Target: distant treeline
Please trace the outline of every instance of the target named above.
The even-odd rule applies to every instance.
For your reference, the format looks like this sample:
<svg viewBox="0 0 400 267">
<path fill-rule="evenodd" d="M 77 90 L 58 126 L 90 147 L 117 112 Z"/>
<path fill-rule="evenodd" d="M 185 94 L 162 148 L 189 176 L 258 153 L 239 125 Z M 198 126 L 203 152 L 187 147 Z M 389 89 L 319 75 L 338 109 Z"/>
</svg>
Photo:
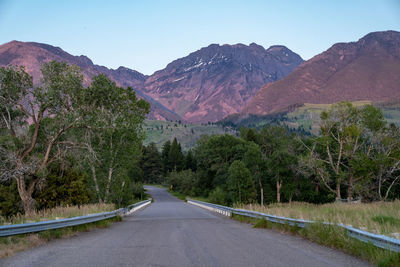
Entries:
<svg viewBox="0 0 400 267">
<path fill-rule="evenodd" d="M 294 133 L 284 126 L 274 125 L 267 126 L 259 130 L 248 128 L 241 128 L 240 137 L 228 135 L 203 136 L 193 150 L 184 155 L 177 140 L 165 143 L 160 154 L 151 143 L 144 151 L 143 178 L 146 182 L 163 183 L 186 195 L 206 197 L 212 202 L 223 204 L 256 202 L 261 203 L 300 201 L 316 203 L 324 203 L 346 198 L 350 201 L 357 197 L 365 201 L 388 200 L 398 198 L 400 193 L 400 129 L 393 124 L 387 124 L 380 110 L 369 105 L 358 108 L 347 102 L 342 102 L 332 106 L 329 110 L 321 114 L 321 134 L 317 136 L 302 135 L 298 133 Z M 148 163 L 152 166 L 145 167 Z"/>
</svg>

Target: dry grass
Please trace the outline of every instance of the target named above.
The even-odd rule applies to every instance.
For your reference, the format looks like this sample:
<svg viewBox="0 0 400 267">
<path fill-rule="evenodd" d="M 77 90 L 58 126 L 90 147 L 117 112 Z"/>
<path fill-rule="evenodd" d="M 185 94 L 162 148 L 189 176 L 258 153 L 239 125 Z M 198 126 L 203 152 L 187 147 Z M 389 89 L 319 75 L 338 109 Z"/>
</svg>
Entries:
<svg viewBox="0 0 400 267">
<path fill-rule="evenodd" d="M 379 234 L 383 234 L 395 238 L 400 239 L 400 201 L 392 202 L 360 203 L 358 204 L 332 203 L 320 205 L 296 202 L 280 204 L 272 204 L 267 206 L 263 206 L 255 204 L 243 205 L 238 205 L 237 208 L 252 210 L 274 215 L 300 219 L 337 223 L 341 223 L 346 225 L 350 225 L 356 228 Z"/>
<path fill-rule="evenodd" d="M 79 206 L 81 207 L 75 206 L 57 207 L 52 209 L 42 210 L 36 212 L 30 216 L 27 216 L 19 214 L 15 216 L 9 218 L 5 218 L 0 216 L 0 225 L 9 224 L 15 224 L 31 222 L 36 222 L 55 219 L 67 218 L 95 213 L 105 212 L 115 210 L 114 204 L 88 204 L 84 205 Z"/>
<path fill-rule="evenodd" d="M 13 255 L 18 252 L 25 250 L 29 248 L 39 246 L 45 243 L 47 241 L 46 240 L 40 237 L 39 234 L 32 234 L 30 235 L 24 236 L 23 238 L 19 237 L 12 237 L 2 238 L 1 242 L 0 243 L 0 259 L 2 258 L 9 257 Z"/>
<path fill-rule="evenodd" d="M 81 225 L 44 231 L 37 233 L 27 234 L 5 237 L 0 237 L 0 259 L 3 258 L 12 256 L 16 253 L 25 250 L 35 247 L 39 246 L 51 240 L 56 239 L 63 238 L 67 238 L 79 232 L 89 231 L 94 228 L 104 228 L 109 227 L 112 222 L 117 222 L 123 219 L 119 216 L 109 219 Z"/>
</svg>

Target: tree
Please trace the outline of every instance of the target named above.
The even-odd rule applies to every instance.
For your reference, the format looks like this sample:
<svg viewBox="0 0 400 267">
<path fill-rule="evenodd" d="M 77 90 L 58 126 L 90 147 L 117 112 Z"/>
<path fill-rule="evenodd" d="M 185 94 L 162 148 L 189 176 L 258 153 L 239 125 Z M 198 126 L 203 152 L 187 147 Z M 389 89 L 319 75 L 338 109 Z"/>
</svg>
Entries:
<svg viewBox="0 0 400 267">
<path fill-rule="evenodd" d="M 34 211 L 36 202 L 32 196 L 39 181 L 46 183 L 47 168 L 51 163 L 64 158 L 72 149 L 80 149 L 84 147 L 94 155 L 96 151 L 91 147 L 92 143 L 83 142 L 84 137 L 90 132 L 90 139 L 100 132 L 105 133 L 106 139 L 103 134 L 100 140 L 111 140 L 113 129 L 119 130 L 123 128 L 135 133 L 149 107 L 145 101 L 136 100 L 135 94 L 132 90 L 115 87 L 104 77 L 100 77 L 88 88 L 84 88 L 82 84 L 82 76 L 78 67 L 61 62 L 52 61 L 43 65 L 40 85 L 33 86 L 32 79 L 23 68 L 10 67 L 0 68 L 0 95 L 1 131 L 0 156 L 2 160 L 0 164 L 1 180 L 15 179 L 20 197 L 26 214 L 29 214 Z M 120 141 L 126 139 L 119 131 Z M 114 156 L 119 153 L 112 149 Z M 121 142 L 120 147 L 125 147 Z"/>
<path fill-rule="evenodd" d="M 119 87 L 104 75 L 102 74 L 94 77 L 90 87 L 86 89 L 85 100 L 86 104 L 92 107 L 88 112 L 95 111 L 92 117 L 94 118 L 94 127 L 86 132 L 86 148 L 90 153 L 86 153 L 99 201 L 108 202 L 112 189 L 116 192 L 121 192 L 114 184 L 115 176 L 128 177 L 128 171 L 130 167 L 138 163 L 140 156 L 140 145 L 144 137 L 141 126 L 145 116 L 149 111 L 149 104 L 143 100 L 137 99 L 135 93 L 130 87 L 126 88 Z M 124 187 L 127 182 L 119 182 L 115 181 L 120 187 L 129 188 L 129 186 Z M 105 188 L 104 192 L 100 192 L 99 182 Z"/>
<path fill-rule="evenodd" d="M 144 175 L 144 181 L 147 183 L 159 183 L 161 182 L 162 174 L 162 164 L 160 155 L 154 142 L 151 142 L 147 147 L 143 147 L 143 154 L 140 165 L 141 165 Z"/>
<path fill-rule="evenodd" d="M 162 149 L 161 156 L 163 168 L 163 172 L 165 176 L 168 173 L 166 172 L 172 171 L 172 167 L 170 166 L 169 159 L 169 154 L 171 147 L 171 142 L 172 141 L 168 140 L 163 144 Z"/>
<path fill-rule="evenodd" d="M 168 155 L 169 165 L 172 169 L 173 170 L 179 171 L 183 169 L 184 165 L 184 156 L 182 152 L 180 143 L 178 142 L 176 138 L 175 137 L 170 147 L 170 149 Z"/>
<path fill-rule="evenodd" d="M 53 208 L 57 206 L 78 205 L 89 203 L 92 197 L 87 185 L 88 181 L 88 177 L 84 172 L 74 169 L 70 166 L 64 167 L 53 164 L 47 176 L 46 183 L 41 190 L 38 191 L 35 196 L 41 208 Z"/>
<path fill-rule="evenodd" d="M 238 160 L 242 160 L 244 155 L 247 150 L 247 142 L 231 135 L 226 134 L 224 135 L 203 136 L 198 140 L 198 144 L 195 150 L 195 156 L 197 163 L 198 184 L 197 189 L 200 194 L 206 196 L 208 195 L 210 191 L 219 186 L 223 190 L 227 190 L 226 182 L 228 178 L 228 170 L 233 161 Z"/>
<path fill-rule="evenodd" d="M 253 200 L 255 195 L 255 191 L 250 171 L 248 170 L 243 162 L 236 159 L 229 168 L 229 174 L 227 182 L 229 190 L 231 193 L 233 202 L 243 203 L 247 203 Z"/>
<path fill-rule="evenodd" d="M 251 172 L 253 178 L 258 184 L 260 191 L 260 204 L 264 206 L 264 181 L 265 175 L 263 175 L 263 166 L 265 165 L 265 161 L 263 161 L 262 156 L 261 150 L 259 146 L 252 142 L 253 143 L 250 143 L 249 147 L 246 153 L 245 153 L 243 161 L 247 167 Z"/>
<path fill-rule="evenodd" d="M 274 151 L 268 160 L 268 163 L 267 163 L 269 171 L 274 179 L 276 184 L 276 192 L 277 202 L 280 203 L 281 201 L 281 192 L 282 186 L 284 181 L 287 181 L 294 176 L 292 165 L 294 165 L 296 158 L 288 151 L 288 147 L 280 147 L 278 150 Z"/>
<path fill-rule="evenodd" d="M 0 145 L 0 155 L 2 159 L 0 167 L 1 180 L 15 179 L 25 213 L 29 214 L 34 211 L 36 202 L 32 196 L 39 179 L 45 179 L 44 172 L 48 164 L 60 157 L 68 148 L 66 140 L 60 141 L 68 131 L 74 128 L 86 126 L 88 123 L 82 107 L 82 76 L 77 68 L 64 63 L 52 61 L 42 66 L 42 77 L 40 86 L 33 86 L 32 77 L 27 74 L 23 67 L 6 67 L 0 68 L 0 104 L 2 141 Z M 43 137 L 43 143 L 38 144 L 38 137 L 40 133 Z"/>
<path fill-rule="evenodd" d="M 315 139 L 313 147 L 309 148 L 310 152 L 304 164 L 313 169 L 326 187 L 330 191 L 336 195 L 336 199 L 341 199 L 341 186 L 347 186 L 347 197 L 350 202 L 353 197 L 354 189 L 370 182 L 374 177 L 376 160 L 371 161 L 371 159 L 381 145 L 383 139 L 379 140 L 375 136 L 379 136 L 385 128 L 386 123 L 380 110 L 368 105 L 361 108 L 354 107 L 350 102 L 341 102 L 332 106 L 329 111 L 325 111 L 321 113 L 321 130 L 322 136 Z"/>
<path fill-rule="evenodd" d="M 268 126 L 262 129 L 256 141 L 259 143 L 262 155 L 262 159 L 266 162 L 267 168 L 267 175 L 275 182 L 276 190 L 276 198 L 277 202 L 281 202 L 281 190 L 284 181 L 289 182 L 291 178 L 293 178 L 296 167 L 296 162 L 294 138 L 293 136 L 289 135 L 288 130 L 282 126 Z"/>
<path fill-rule="evenodd" d="M 18 193 L 17 185 L 15 180 L 13 180 L 9 182 L 4 184 L 0 184 L 0 216 L 7 217 L 9 217 L 17 214 L 23 211 L 21 202 Z"/>
<path fill-rule="evenodd" d="M 400 181 L 400 130 L 395 124 L 390 124 L 389 126 L 382 127 L 370 134 L 370 136 L 364 157 L 360 157 L 356 162 L 355 166 L 360 174 L 367 176 L 373 181 L 369 188 L 364 188 L 363 192 L 367 197 L 371 197 L 372 190 L 374 188 L 377 196 L 372 196 L 372 199 L 377 199 L 385 202 L 389 197 L 392 190 Z"/>
<path fill-rule="evenodd" d="M 197 167 L 196 160 L 193 154 L 192 150 L 189 150 L 185 158 L 185 169 L 189 169 L 193 171 L 196 171 Z"/>
</svg>

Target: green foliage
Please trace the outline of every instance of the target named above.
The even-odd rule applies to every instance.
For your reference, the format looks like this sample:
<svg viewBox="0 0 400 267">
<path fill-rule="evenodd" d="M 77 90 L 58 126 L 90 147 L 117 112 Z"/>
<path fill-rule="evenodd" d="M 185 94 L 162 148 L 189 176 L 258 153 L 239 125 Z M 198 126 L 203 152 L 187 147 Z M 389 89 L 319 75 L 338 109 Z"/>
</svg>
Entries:
<svg viewBox="0 0 400 267">
<path fill-rule="evenodd" d="M 182 152 L 181 146 L 178 142 L 176 138 L 175 137 L 170 147 L 170 149 L 168 155 L 168 165 L 170 170 L 174 170 L 179 171 L 183 169 L 184 167 L 184 156 Z"/>
<path fill-rule="evenodd" d="M 139 181 L 150 178 L 145 176 L 148 172 L 144 172 L 138 168 L 141 152 L 141 142 L 144 137 L 141 126 L 145 116 L 149 111 L 149 104 L 143 100 L 139 100 L 132 89 L 119 87 L 104 75 L 101 74 L 93 78 L 92 84 L 85 92 L 85 103 L 94 108 L 89 110 L 87 113 L 92 115 L 95 127 L 78 134 L 78 138 L 84 136 L 85 143 L 90 153 L 85 153 L 86 163 L 85 167 L 88 173 L 91 173 L 93 185 L 98 201 L 112 202 L 118 205 L 128 204 L 132 199 L 132 190 L 131 185 L 134 180 Z M 151 147 L 144 151 L 146 157 L 153 157 L 153 151 Z M 150 173 L 148 176 L 154 177 L 154 173 Z M 155 149 L 156 155 L 159 152 Z M 136 177 L 137 173 L 141 177 Z"/>
<path fill-rule="evenodd" d="M 399 226 L 400 224 L 400 219 L 395 218 L 391 216 L 379 215 L 372 217 L 372 220 L 379 223 L 380 224 L 390 224 L 392 226 Z"/>
<path fill-rule="evenodd" d="M 303 164 L 314 172 L 328 190 L 335 194 L 337 199 L 342 198 L 342 186 L 347 189 L 347 197 L 350 201 L 355 194 L 362 195 L 367 199 L 374 200 L 379 199 L 384 200 L 388 198 L 392 187 L 398 184 L 397 179 L 400 169 L 396 167 L 400 160 L 398 152 L 400 147 L 398 135 L 399 131 L 397 127 L 393 125 L 387 126 L 381 111 L 369 104 L 359 109 L 348 102 L 341 102 L 332 106 L 329 110 L 321 113 L 321 130 L 322 136 L 315 139 L 313 147 Z M 373 187 L 379 189 L 371 191 Z"/>
<path fill-rule="evenodd" d="M 162 148 L 161 157 L 163 169 L 163 174 L 165 175 L 168 173 L 166 172 L 172 171 L 172 167 L 170 165 L 169 158 L 169 154 L 171 147 L 171 142 L 172 141 L 168 140 L 163 144 Z"/>
<path fill-rule="evenodd" d="M 250 171 L 246 167 L 242 161 L 235 160 L 229 168 L 229 174 L 227 182 L 228 188 L 231 194 L 232 200 L 233 202 L 242 203 L 248 203 L 254 200 L 255 196 L 255 190 Z"/>
<path fill-rule="evenodd" d="M 154 143 L 150 143 L 147 147 L 145 145 L 143 148 L 143 153 L 142 157 L 140 161 L 140 165 L 144 175 L 143 178 L 144 183 L 154 183 L 158 184 L 163 182 L 162 171 L 162 163 L 160 155 Z"/>
<path fill-rule="evenodd" d="M 379 266 L 398 266 L 400 263 L 399 253 L 396 253 L 376 247 L 369 243 L 365 243 L 356 239 L 349 237 L 344 229 L 337 226 L 317 224 L 314 224 L 299 231 L 299 234 L 311 240 L 321 244 L 343 250 L 350 254 L 364 259 Z"/>
<path fill-rule="evenodd" d="M 221 205 L 228 205 L 230 202 L 228 193 L 223 190 L 219 187 L 216 187 L 215 189 L 211 191 L 208 198 L 211 203 L 213 203 Z"/>
<path fill-rule="evenodd" d="M 137 183 L 133 182 L 126 176 L 118 175 L 115 180 L 111 189 L 110 196 L 110 202 L 114 203 L 117 208 L 125 207 L 135 202 L 135 200 L 142 200 L 144 196 L 144 189 L 142 183 Z"/>
<path fill-rule="evenodd" d="M 363 259 L 378 266 L 399 266 L 400 262 L 400 254 L 376 247 L 370 243 L 365 243 L 349 236 L 343 228 L 334 225 L 314 224 L 304 228 L 295 227 L 285 224 L 275 223 L 268 221 L 265 219 L 256 219 L 238 215 L 234 215 L 233 218 L 240 221 L 253 224 L 254 228 L 258 228 L 275 229 L 281 232 L 289 232 L 293 234 L 296 234 L 325 246 L 339 249 L 349 254 Z"/>
<path fill-rule="evenodd" d="M 168 175 L 166 184 L 170 186 L 172 185 L 173 190 L 181 193 L 185 195 L 193 195 L 193 188 L 197 181 L 197 178 L 196 173 L 189 169 L 179 172 L 173 171 Z"/>
<path fill-rule="evenodd" d="M 9 217 L 18 213 L 22 213 L 22 205 L 18 194 L 17 185 L 15 181 L 13 181 L 6 184 L 0 184 L 0 216 L 5 217 Z"/>
<path fill-rule="evenodd" d="M 0 123 L 0 180 L 5 181 L 16 180 L 18 190 L 25 212 L 30 213 L 34 211 L 36 201 L 33 196 L 40 197 L 39 207 L 48 207 L 56 205 L 76 204 L 88 202 L 86 193 L 88 186 L 83 177 L 82 170 L 91 175 L 90 187 L 95 191 L 96 200 L 123 203 L 127 202 L 127 196 L 132 195 L 132 188 L 123 186 L 131 183 L 127 172 L 134 173 L 140 156 L 140 148 L 143 135 L 141 125 L 150 107 L 146 101 L 138 99 L 132 89 L 119 87 L 104 75 L 94 76 L 90 87 L 84 88 L 82 74 L 77 66 L 71 66 L 64 62 L 53 61 L 42 65 L 42 78 L 39 86 L 33 86 L 32 79 L 23 68 L 11 67 L 0 68 L 0 112 L 3 119 Z M 74 171 L 60 172 L 49 168 L 50 164 L 63 161 L 74 156 L 76 165 Z M 37 188 L 42 188 L 45 184 L 45 190 L 38 193 Z M 64 186 L 61 178 L 66 180 L 68 187 Z"/>
<path fill-rule="evenodd" d="M 90 202 L 92 198 L 91 192 L 88 189 L 88 176 L 81 171 L 70 167 L 66 168 L 60 168 L 58 165 L 52 168 L 47 176 L 46 184 L 42 190 L 35 195 L 39 208 L 43 209 L 43 208 L 47 209 L 61 206 L 82 205 Z"/>
<path fill-rule="evenodd" d="M 185 169 L 191 169 L 192 171 L 196 171 L 197 169 L 197 164 L 196 159 L 193 154 L 192 150 L 189 150 L 186 155 L 184 165 L 185 165 Z"/>
</svg>

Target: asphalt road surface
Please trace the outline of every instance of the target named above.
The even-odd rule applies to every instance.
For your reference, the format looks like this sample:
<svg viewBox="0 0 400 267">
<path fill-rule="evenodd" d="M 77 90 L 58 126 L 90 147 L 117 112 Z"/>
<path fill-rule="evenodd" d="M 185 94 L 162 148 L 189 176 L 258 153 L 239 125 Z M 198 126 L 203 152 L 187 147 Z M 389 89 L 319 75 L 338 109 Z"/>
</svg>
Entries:
<svg viewBox="0 0 400 267">
<path fill-rule="evenodd" d="M 310 266 L 314 267 L 325 266 L 367 266 L 367 263 L 338 251 L 321 246 L 298 237 L 280 233 L 276 231 L 263 229 L 253 229 L 251 225 L 238 222 L 221 216 L 179 200 L 169 194 L 163 189 L 152 187 L 147 187 L 155 202 L 144 209 L 124 218 L 122 222 L 112 224 L 110 228 L 104 229 L 97 229 L 90 232 L 80 233 L 70 238 L 52 241 L 42 246 L 17 254 L 13 257 L 0 261 L 0 266 L 138 266 Z"/>
</svg>

